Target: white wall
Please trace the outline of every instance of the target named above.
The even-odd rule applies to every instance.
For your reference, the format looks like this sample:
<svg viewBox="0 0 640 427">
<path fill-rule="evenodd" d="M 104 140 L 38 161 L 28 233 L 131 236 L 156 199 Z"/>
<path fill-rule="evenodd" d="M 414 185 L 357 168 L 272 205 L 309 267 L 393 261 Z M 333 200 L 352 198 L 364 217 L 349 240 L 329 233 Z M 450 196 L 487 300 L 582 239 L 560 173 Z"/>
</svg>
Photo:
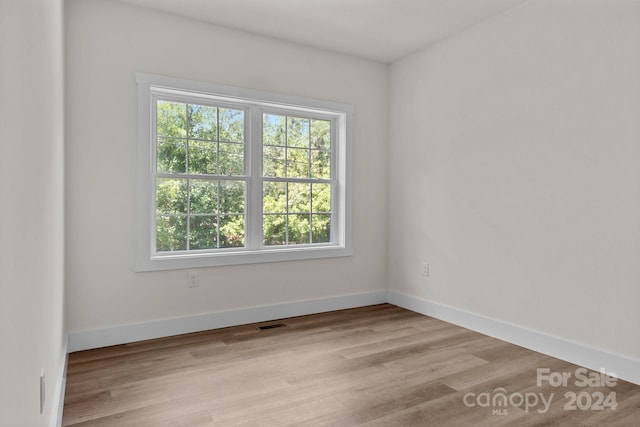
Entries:
<svg viewBox="0 0 640 427">
<path fill-rule="evenodd" d="M 640 360 L 640 309 L 640 269 L 640 29 L 640 2 L 621 0 L 608 1 L 534 0 L 391 65 L 389 205 L 389 282 L 392 290 L 505 322 L 632 359 Z M 420 278 L 421 261 L 430 262 L 430 277 Z"/>
<path fill-rule="evenodd" d="M 9 0 L 0 2 L 0 329 L 0 425 L 20 427 L 48 426 L 57 418 L 59 390 L 66 346 L 63 321 L 63 254 L 64 250 L 63 237 L 63 142 L 64 138 L 63 107 L 63 58 L 62 0 Z M 45 412 L 40 416 L 40 374 L 44 367 L 46 380 Z"/>
<path fill-rule="evenodd" d="M 382 290 L 386 288 L 386 180 L 385 155 L 388 115 L 388 66 L 221 28 L 178 17 L 102 0 L 69 0 L 66 7 L 68 128 L 67 171 L 67 297 L 69 330 L 73 332 L 256 306 Z M 353 152 L 354 256 L 345 258 L 201 269 L 200 287 L 188 289 L 186 271 L 135 273 L 137 105 L 135 71 L 145 72 L 354 104 Z"/>
</svg>

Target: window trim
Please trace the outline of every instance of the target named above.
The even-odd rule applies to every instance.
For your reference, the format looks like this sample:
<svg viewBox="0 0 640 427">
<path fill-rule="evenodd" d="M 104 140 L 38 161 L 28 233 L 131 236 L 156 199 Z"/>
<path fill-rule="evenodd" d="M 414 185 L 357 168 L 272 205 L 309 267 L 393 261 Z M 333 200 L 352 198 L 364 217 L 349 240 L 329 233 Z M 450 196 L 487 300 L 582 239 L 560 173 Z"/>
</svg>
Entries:
<svg viewBox="0 0 640 427">
<path fill-rule="evenodd" d="M 207 83 L 137 72 L 136 77 L 138 88 L 138 158 L 137 191 L 138 198 L 137 233 L 137 251 L 136 272 L 195 268 L 339 257 L 352 255 L 351 180 L 351 123 L 354 109 L 351 105 L 240 88 L 231 86 Z M 179 95 L 184 93 L 205 99 L 215 97 L 216 102 L 240 103 L 247 106 L 247 110 L 272 112 L 280 109 L 290 114 L 295 110 L 309 115 L 315 113 L 335 115 L 338 125 L 335 150 L 332 147 L 332 158 L 336 184 L 334 188 L 332 230 L 334 242 L 325 244 L 264 247 L 258 249 L 240 248 L 231 248 L 214 252 L 152 255 L 154 228 L 152 208 L 155 204 L 153 186 L 153 167 L 154 153 L 152 140 L 154 120 L 152 116 L 153 102 L 160 91 L 169 95 L 173 92 Z M 262 144 L 248 142 L 245 152 L 248 160 L 245 168 L 249 178 L 260 171 L 262 151 Z M 245 131 L 248 138 L 255 140 L 262 133 L 261 120 L 248 121 Z M 256 199 L 247 193 L 246 217 L 261 215 L 261 207 L 249 201 Z M 253 221 L 246 220 L 247 229 Z"/>
</svg>

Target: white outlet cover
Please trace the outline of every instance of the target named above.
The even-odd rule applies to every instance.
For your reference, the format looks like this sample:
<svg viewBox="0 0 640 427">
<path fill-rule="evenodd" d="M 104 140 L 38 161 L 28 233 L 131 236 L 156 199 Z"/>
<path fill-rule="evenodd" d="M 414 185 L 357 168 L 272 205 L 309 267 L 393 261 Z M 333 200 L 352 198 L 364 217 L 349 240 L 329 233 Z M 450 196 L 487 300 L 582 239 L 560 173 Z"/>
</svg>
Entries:
<svg viewBox="0 0 640 427">
<path fill-rule="evenodd" d="M 188 286 L 191 287 L 198 287 L 199 285 L 199 272 L 197 271 L 189 271 L 188 274 Z"/>
</svg>

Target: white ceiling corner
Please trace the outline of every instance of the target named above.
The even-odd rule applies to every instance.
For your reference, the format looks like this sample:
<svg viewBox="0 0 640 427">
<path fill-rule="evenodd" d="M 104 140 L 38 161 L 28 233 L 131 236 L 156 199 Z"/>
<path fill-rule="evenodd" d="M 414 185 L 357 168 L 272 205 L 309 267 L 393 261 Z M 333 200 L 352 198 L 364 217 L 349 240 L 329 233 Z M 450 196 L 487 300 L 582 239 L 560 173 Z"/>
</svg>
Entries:
<svg viewBox="0 0 640 427">
<path fill-rule="evenodd" d="M 119 0 L 133 5 L 153 9 L 226 27 L 361 57 L 381 62 L 390 63 L 429 44 L 457 33 L 519 4 L 527 0 Z"/>
</svg>

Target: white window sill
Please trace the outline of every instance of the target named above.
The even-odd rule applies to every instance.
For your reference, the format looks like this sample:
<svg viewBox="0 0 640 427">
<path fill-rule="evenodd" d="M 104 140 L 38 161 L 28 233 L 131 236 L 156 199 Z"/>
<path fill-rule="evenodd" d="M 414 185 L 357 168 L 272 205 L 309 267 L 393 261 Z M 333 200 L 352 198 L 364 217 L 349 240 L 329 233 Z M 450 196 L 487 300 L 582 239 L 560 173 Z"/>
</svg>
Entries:
<svg viewBox="0 0 640 427">
<path fill-rule="evenodd" d="M 264 263 L 329 258 L 351 256 L 353 249 L 341 246 L 323 246 L 319 247 L 291 247 L 271 249 L 226 251 L 213 253 L 162 255 L 139 259 L 136 265 L 137 272 L 214 267 L 245 264 Z"/>
</svg>

